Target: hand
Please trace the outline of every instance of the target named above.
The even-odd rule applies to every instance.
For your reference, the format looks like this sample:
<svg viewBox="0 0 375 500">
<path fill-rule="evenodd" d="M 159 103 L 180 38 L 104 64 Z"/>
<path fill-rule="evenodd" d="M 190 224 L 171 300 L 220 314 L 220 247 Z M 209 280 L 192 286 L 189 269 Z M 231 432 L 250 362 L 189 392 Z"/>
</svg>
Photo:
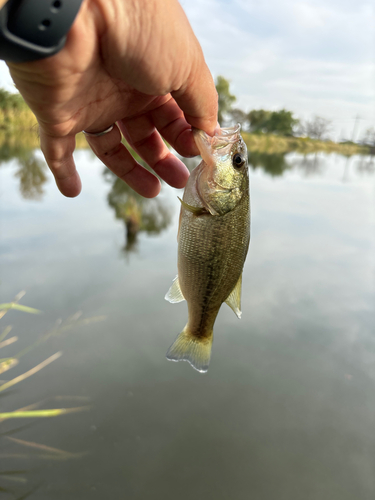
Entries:
<svg viewBox="0 0 375 500">
<path fill-rule="evenodd" d="M 217 123 L 217 95 L 211 75 L 207 67 L 199 44 L 180 5 L 177 0 L 85 0 L 68 36 L 65 47 L 56 55 L 43 60 L 20 64 L 8 63 L 15 84 L 36 116 L 40 127 L 41 148 L 61 192 L 66 196 L 76 197 L 82 188 L 72 155 L 75 148 L 75 135 L 82 130 L 99 132 L 117 123 L 111 132 L 99 137 L 87 137 L 90 146 L 101 161 L 140 194 L 146 197 L 154 197 L 160 192 L 160 182 L 155 176 L 136 162 L 121 142 L 121 131 L 130 145 L 149 166 L 168 184 L 179 188 L 184 186 L 189 174 L 184 164 L 170 152 L 163 141 L 162 137 L 180 154 L 188 157 L 198 154 L 190 127 L 200 128 L 212 135 Z"/>
</svg>

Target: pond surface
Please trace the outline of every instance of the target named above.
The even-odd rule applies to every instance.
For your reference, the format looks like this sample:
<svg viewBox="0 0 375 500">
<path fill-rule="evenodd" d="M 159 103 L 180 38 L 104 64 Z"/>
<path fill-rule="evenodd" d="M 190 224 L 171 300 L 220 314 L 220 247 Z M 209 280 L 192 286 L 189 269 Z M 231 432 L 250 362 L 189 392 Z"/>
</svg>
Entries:
<svg viewBox="0 0 375 500">
<path fill-rule="evenodd" d="M 0 376 L 5 381 L 25 373 L 57 352 L 63 353 L 57 360 L 0 395 L 0 412 L 10 412 L 39 402 L 38 408 L 87 407 L 85 411 L 44 419 L 11 419 L 0 422 L 0 473 L 0 489 L 6 498 L 21 498 L 65 500 L 103 499 L 224 500 L 372 500 L 375 496 L 375 260 L 375 164 L 371 157 L 344 158 L 337 155 L 253 155 L 251 172 L 252 238 L 243 277 L 242 318 L 240 322 L 224 303 L 216 322 L 212 360 L 208 373 L 202 376 L 186 363 L 170 363 L 165 358 L 166 351 L 187 321 L 186 303 L 172 305 L 163 299 L 176 273 L 177 249 L 176 239 L 181 191 L 163 185 L 161 196 L 154 200 L 141 200 L 110 175 L 103 175 L 103 165 L 86 149 L 74 155 L 83 181 L 83 193 L 76 199 L 64 199 L 40 161 L 40 152 L 14 158 L 6 154 L 0 168 L 0 280 L 0 303 L 10 302 L 21 289 L 27 292 L 19 303 L 44 311 L 40 316 L 12 309 L 0 321 L 0 332 L 9 324 L 18 341 L 1 349 L 1 357 L 13 356 L 29 346 L 34 347 L 22 355 L 17 366 Z"/>
</svg>

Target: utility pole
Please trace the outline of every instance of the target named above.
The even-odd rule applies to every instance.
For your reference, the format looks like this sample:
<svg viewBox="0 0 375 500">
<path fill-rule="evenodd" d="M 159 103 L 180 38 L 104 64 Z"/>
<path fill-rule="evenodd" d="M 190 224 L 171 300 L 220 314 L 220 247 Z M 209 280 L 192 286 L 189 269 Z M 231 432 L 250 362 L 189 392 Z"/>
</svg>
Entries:
<svg viewBox="0 0 375 500">
<path fill-rule="evenodd" d="M 360 118 L 359 114 L 357 114 L 355 118 L 353 129 L 351 141 L 352 142 L 354 143 L 357 135 L 358 126 Z"/>
</svg>

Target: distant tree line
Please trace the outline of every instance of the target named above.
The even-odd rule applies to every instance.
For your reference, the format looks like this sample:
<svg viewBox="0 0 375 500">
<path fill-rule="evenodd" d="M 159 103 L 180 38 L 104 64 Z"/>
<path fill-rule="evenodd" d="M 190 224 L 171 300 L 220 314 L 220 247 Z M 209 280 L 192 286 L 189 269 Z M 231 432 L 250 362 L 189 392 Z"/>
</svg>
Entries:
<svg viewBox="0 0 375 500">
<path fill-rule="evenodd" d="M 230 92 L 230 82 L 222 76 L 218 76 L 216 80 L 216 89 L 218 93 L 218 120 L 221 125 L 225 126 L 237 123 L 241 124 L 242 130 L 256 134 L 274 134 L 282 136 L 293 136 L 297 137 L 306 136 L 319 140 L 326 140 L 329 136 L 331 129 L 331 121 L 318 115 L 309 120 L 303 121 L 295 117 L 293 112 L 283 109 L 276 111 L 272 111 L 261 109 L 254 109 L 247 113 L 238 108 L 234 108 L 233 105 L 236 101 L 236 97 Z M 22 97 L 19 93 L 12 93 L 0 88 L 0 129 L 6 128 L 10 120 L 14 120 L 14 116 L 18 116 L 18 112 L 28 110 L 28 107 Z M 372 127 L 367 130 L 359 143 L 375 149 L 375 128 Z"/>
<path fill-rule="evenodd" d="M 0 88 L 0 130 L 7 130 L 14 128 L 24 129 L 35 123 L 35 118 L 20 94 L 16 93 L 12 93 Z"/>
<path fill-rule="evenodd" d="M 23 109 L 25 109 L 26 105 L 21 95 L 17 93 L 11 93 L 5 90 L 0 88 L 0 108 L 3 112 L 12 111 Z"/>
<path fill-rule="evenodd" d="M 236 100 L 235 96 L 230 93 L 230 82 L 222 76 L 218 76 L 216 80 L 216 89 L 218 93 L 218 99 L 219 107 L 218 120 L 221 125 L 226 125 L 240 123 L 243 130 L 257 134 L 274 134 L 282 136 L 308 136 L 315 139 L 321 140 L 326 139 L 331 129 L 331 122 L 323 117 L 315 116 L 310 120 L 303 122 L 294 116 L 293 112 L 283 109 L 276 111 L 272 111 L 261 109 L 254 109 L 247 113 L 240 109 L 232 107 Z"/>
</svg>

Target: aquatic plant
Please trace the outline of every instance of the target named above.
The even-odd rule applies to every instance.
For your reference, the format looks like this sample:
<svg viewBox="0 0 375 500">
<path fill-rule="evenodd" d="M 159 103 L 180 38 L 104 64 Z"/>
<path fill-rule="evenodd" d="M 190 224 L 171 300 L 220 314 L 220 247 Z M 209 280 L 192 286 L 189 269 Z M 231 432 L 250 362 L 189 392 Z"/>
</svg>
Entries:
<svg viewBox="0 0 375 500">
<path fill-rule="evenodd" d="M 21 451 L 14 453 L 0 453 L 0 459 L 26 459 L 30 458 L 42 460 L 52 460 L 57 461 L 82 458 L 87 452 L 70 452 L 38 443 L 14 437 L 13 434 L 23 430 L 25 426 L 7 431 L 1 429 L 3 422 L 9 420 L 50 418 L 90 410 L 89 398 L 73 396 L 57 396 L 24 406 L 11 411 L 0 411 L 0 438 L 16 445 Z M 82 314 L 80 311 L 63 321 L 59 319 L 53 327 L 32 344 L 12 356 L 0 358 L 0 374 L 7 372 L 14 367 L 19 364 L 21 358 L 51 337 L 55 337 L 77 326 L 104 320 L 104 316 L 81 318 Z M 21 485 L 28 485 L 29 481 L 28 476 L 29 470 L 8 470 L 0 470 L 0 492 L 7 493 L 17 500 L 26 499 L 42 485 L 35 485 L 21 495 L 12 488 Z M 5 381 L 0 381 L 0 394 L 6 391 L 40 371 L 62 356 L 62 352 L 58 351 L 32 368 L 17 376 Z M 0 304 L 0 319 L 2 319 L 9 310 L 15 310 L 30 314 L 41 314 L 40 310 L 18 303 L 26 292 L 22 291 L 11 302 Z M 13 326 L 6 325 L 0 334 L 0 349 L 17 344 L 18 336 L 9 336 Z M 52 401 L 59 406 L 64 402 L 70 404 L 74 402 L 84 403 L 79 406 L 50 408 L 45 408 L 48 402 L 51 406 Z"/>
</svg>

